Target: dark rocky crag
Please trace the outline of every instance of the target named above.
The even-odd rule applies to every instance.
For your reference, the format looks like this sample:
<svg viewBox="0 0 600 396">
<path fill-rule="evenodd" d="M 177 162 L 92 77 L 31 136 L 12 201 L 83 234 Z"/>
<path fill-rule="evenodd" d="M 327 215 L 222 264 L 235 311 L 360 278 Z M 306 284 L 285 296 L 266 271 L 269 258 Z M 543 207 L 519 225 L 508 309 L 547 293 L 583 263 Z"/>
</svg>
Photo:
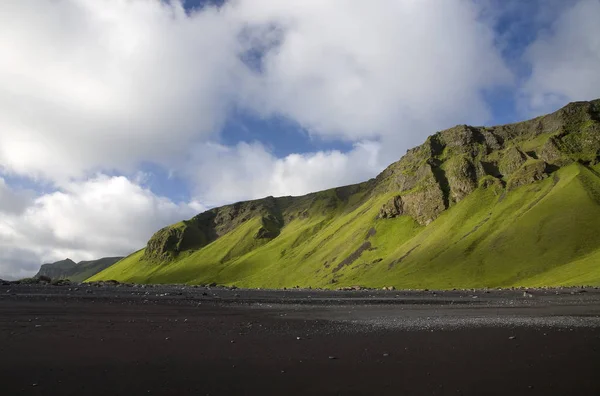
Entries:
<svg viewBox="0 0 600 396">
<path fill-rule="evenodd" d="M 402 215 L 410 216 L 421 225 L 428 225 L 442 213 L 480 187 L 497 189 L 499 193 L 546 178 L 558 169 L 575 161 L 587 166 L 600 162 L 600 99 L 589 102 L 574 102 L 551 114 L 518 123 L 492 127 L 478 127 L 459 125 L 432 135 L 422 145 L 410 150 L 398 161 L 392 164 L 375 178 L 366 182 L 296 197 L 269 197 L 215 208 L 200 214 L 191 219 L 159 230 L 149 241 L 144 252 L 144 260 L 165 263 L 184 251 L 199 249 L 253 218 L 260 217 L 261 226 L 253 238 L 269 240 L 278 236 L 283 226 L 296 217 L 308 217 L 311 213 L 334 214 L 336 210 L 351 210 L 375 195 L 394 194 L 380 209 L 378 218 L 392 218 Z"/>
<path fill-rule="evenodd" d="M 107 268 L 124 257 L 107 257 L 96 260 L 88 261 L 83 261 L 76 263 L 68 258 L 64 260 L 42 265 L 35 277 L 37 278 L 44 276 L 53 279 L 68 279 L 75 282 L 81 282 Z"/>
<path fill-rule="evenodd" d="M 144 256 L 145 260 L 157 261 L 173 259 L 179 252 L 187 250 L 200 248 L 206 245 L 232 230 L 241 224 L 260 215 L 261 221 L 261 226 L 255 234 L 255 239 L 271 239 L 277 236 L 283 226 L 284 222 L 281 210 L 276 199 L 271 196 L 263 199 L 237 203 L 209 210 L 198 215 L 189 220 L 184 221 L 172 226 L 167 226 L 155 233 L 148 243 Z"/>
</svg>

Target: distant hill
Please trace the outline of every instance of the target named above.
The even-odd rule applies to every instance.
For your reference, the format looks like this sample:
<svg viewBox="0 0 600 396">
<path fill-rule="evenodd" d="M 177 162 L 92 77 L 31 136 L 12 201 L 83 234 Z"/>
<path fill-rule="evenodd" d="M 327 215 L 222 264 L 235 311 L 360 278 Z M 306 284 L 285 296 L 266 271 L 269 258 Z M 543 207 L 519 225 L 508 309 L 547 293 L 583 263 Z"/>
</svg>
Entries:
<svg viewBox="0 0 600 396">
<path fill-rule="evenodd" d="M 107 268 L 114 264 L 124 257 L 107 257 L 89 261 L 83 261 L 76 263 L 68 258 L 64 260 L 42 265 L 35 277 L 43 276 L 47 276 L 53 279 L 68 279 L 74 282 L 81 282 Z"/>
<path fill-rule="evenodd" d="M 600 284 L 600 103 L 600 99 L 588 102 L 574 102 L 551 114 L 519 123 L 490 127 L 461 125 L 433 134 L 422 145 L 412 149 L 375 178 L 362 183 L 294 197 L 270 197 L 213 208 L 192 218 L 158 230 L 143 248 L 89 279 L 147 283 L 233 284 L 244 287 L 338 287 L 356 285 L 380 287 L 447 289 L 455 288 Z"/>
</svg>

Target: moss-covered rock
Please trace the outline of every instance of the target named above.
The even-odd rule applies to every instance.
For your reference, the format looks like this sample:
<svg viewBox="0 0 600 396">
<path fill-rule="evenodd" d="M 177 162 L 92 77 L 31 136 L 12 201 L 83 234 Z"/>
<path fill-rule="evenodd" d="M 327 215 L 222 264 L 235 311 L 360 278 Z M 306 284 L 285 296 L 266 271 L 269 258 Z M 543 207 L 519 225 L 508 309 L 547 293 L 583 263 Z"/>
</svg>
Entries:
<svg viewBox="0 0 600 396">
<path fill-rule="evenodd" d="M 394 218 L 399 216 L 403 214 L 404 212 L 402 197 L 398 195 L 391 198 L 382 206 L 377 217 L 383 219 L 390 218 Z"/>
<path fill-rule="evenodd" d="M 211 240 L 194 224 L 187 224 L 181 223 L 176 225 L 165 227 L 154 234 L 148 242 L 144 254 L 145 259 L 153 261 L 168 261 L 174 258 L 179 253 L 183 251 L 195 248 L 199 248 L 207 244 Z"/>
<path fill-rule="evenodd" d="M 555 137 L 550 137 L 544 144 L 541 149 L 538 157 L 548 163 L 557 163 L 563 164 L 565 159 L 564 155 L 559 148 L 557 141 Z"/>
<path fill-rule="evenodd" d="M 407 214 L 417 221 L 420 225 L 427 225 L 437 218 L 447 207 L 447 196 L 435 176 L 431 167 L 429 176 L 423 179 L 417 188 L 410 192 L 402 195 L 403 209 L 403 213 Z"/>
<path fill-rule="evenodd" d="M 464 157 L 454 157 L 446 162 L 445 171 L 450 189 L 450 197 L 453 202 L 457 202 L 461 200 L 472 192 L 477 188 L 477 172 L 475 167 L 471 161 Z"/>
<path fill-rule="evenodd" d="M 542 160 L 530 160 L 521 167 L 512 175 L 507 184 L 507 188 L 509 191 L 526 184 L 530 184 L 544 179 L 548 177 L 549 171 L 548 164 Z"/>
<path fill-rule="evenodd" d="M 502 156 L 498 164 L 498 167 L 501 174 L 505 176 L 509 176 L 522 166 L 527 160 L 527 156 L 520 150 L 516 147 L 513 146 L 505 150 L 502 154 Z"/>
<path fill-rule="evenodd" d="M 277 237 L 280 233 L 283 226 L 283 221 L 278 217 L 272 213 L 269 213 L 261 217 L 261 226 L 257 232 L 254 238 L 261 239 L 271 239 Z"/>
<path fill-rule="evenodd" d="M 257 217 L 261 217 L 261 226 L 256 232 L 255 237 L 263 239 L 277 237 L 283 224 L 283 218 L 274 197 L 268 197 L 263 199 L 237 203 L 209 210 L 198 215 L 189 220 L 178 223 L 164 228 L 155 233 L 149 241 L 144 252 L 144 260 L 166 262 L 174 258 L 182 251 L 198 249 L 203 247 L 247 221 Z"/>
</svg>

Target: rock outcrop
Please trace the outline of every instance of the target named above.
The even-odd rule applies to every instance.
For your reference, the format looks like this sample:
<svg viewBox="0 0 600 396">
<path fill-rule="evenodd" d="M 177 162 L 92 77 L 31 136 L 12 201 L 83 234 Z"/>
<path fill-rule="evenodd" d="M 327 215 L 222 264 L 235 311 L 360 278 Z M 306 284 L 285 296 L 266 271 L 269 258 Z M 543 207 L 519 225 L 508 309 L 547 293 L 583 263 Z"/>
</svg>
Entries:
<svg viewBox="0 0 600 396">
<path fill-rule="evenodd" d="M 106 257 L 97 260 L 83 261 L 76 263 L 68 258 L 64 260 L 48 264 L 43 264 L 38 272 L 35 276 L 36 278 L 43 277 L 47 277 L 54 280 L 59 279 L 68 279 L 75 282 L 81 282 L 107 268 L 124 257 Z"/>
<path fill-rule="evenodd" d="M 257 217 L 261 217 L 261 226 L 256 230 L 255 239 L 271 239 L 277 237 L 283 225 L 282 216 L 275 198 L 268 197 L 263 199 L 237 203 L 209 210 L 198 215 L 193 218 L 162 229 L 155 233 L 147 244 L 144 254 L 145 260 L 166 262 L 174 258 L 183 251 L 199 249 L 247 221 Z"/>
<path fill-rule="evenodd" d="M 504 176 L 509 176 L 522 166 L 526 162 L 528 157 L 521 150 L 516 147 L 510 147 L 503 152 L 499 161 L 498 162 L 498 168 L 500 172 Z"/>
<path fill-rule="evenodd" d="M 393 197 L 387 202 L 383 205 L 379 212 L 379 217 L 384 219 L 389 218 L 394 218 L 404 214 L 404 204 L 401 196 L 398 195 Z"/>
<path fill-rule="evenodd" d="M 514 173 L 507 184 L 507 188 L 509 191 L 524 185 L 533 183 L 537 181 L 542 180 L 548 177 L 549 171 L 548 164 L 541 160 L 534 160 L 524 164 Z"/>
<path fill-rule="evenodd" d="M 586 164 L 596 164 L 600 159 L 600 99 L 589 102 L 574 102 L 554 113 L 519 123 L 493 127 L 476 127 L 461 125 L 439 132 L 429 137 L 423 145 L 407 151 L 406 155 L 383 171 L 376 179 L 375 194 L 384 191 L 395 191 L 397 195 L 382 206 L 379 214 L 379 218 L 390 218 L 402 215 L 409 215 L 422 225 L 428 224 L 447 208 L 465 198 L 479 186 L 506 185 L 509 190 L 544 179 L 555 170 L 576 161 Z"/>
<path fill-rule="evenodd" d="M 371 197 L 386 194 L 392 197 L 380 207 L 378 217 L 384 220 L 408 215 L 421 225 L 428 225 L 448 208 L 464 199 L 478 188 L 514 189 L 543 179 L 560 167 L 573 162 L 594 163 L 600 158 L 600 100 L 590 102 L 574 102 L 554 113 L 519 123 L 492 127 L 478 127 L 459 125 L 432 135 L 421 145 L 408 151 L 399 161 L 391 165 L 375 178 L 367 182 L 297 197 L 268 198 L 232 204 L 209 210 L 190 219 L 159 230 L 148 242 L 143 256 L 145 260 L 165 263 L 176 257 L 182 252 L 201 248 L 253 218 L 261 221 L 252 235 L 259 245 L 277 237 L 285 225 L 295 219 L 306 219 L 313 215 L 332 216 L 340 205 L 353 197 L 353 209 Z"/>
</svg>

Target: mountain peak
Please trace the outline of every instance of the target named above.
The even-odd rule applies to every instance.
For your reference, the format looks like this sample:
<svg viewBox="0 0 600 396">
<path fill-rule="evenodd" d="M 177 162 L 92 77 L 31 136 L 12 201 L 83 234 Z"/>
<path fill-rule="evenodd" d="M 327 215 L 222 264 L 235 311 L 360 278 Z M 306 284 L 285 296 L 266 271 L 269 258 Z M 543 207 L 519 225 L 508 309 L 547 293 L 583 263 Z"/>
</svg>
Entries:
<svg viewBox="0 0 600 396">
<path fill-rule="evenodd" d="M 109 257 L 96 260 L 88 261 L 83 261 L 76 263 L 69 258 L 59 261 L 53 263 L 43 264 L 35 277 L 46 276 L 52 279 L 69 279 L 72 281 L 80 282 L 90 277 L 107 268 L 122 258 L 123 257 Z"/>
</svg>

